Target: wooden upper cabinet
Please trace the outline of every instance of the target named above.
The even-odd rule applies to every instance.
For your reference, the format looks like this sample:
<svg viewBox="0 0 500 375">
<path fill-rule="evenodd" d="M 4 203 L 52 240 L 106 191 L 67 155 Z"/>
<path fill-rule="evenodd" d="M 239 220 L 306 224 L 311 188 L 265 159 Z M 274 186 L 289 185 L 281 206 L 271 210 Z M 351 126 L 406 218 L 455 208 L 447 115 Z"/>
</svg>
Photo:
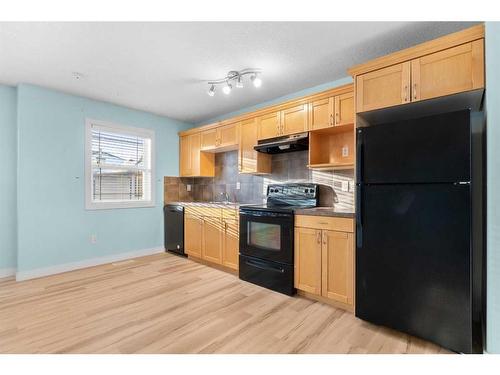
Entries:
<svg viewBox="0 0 500 375">
<path fill-rule="evenodd" d="M 218 142 L 217 147 L 223 148 L 227 148 L 233 146 L 238 146 L 238 132 L 239 126 L 238 122 L 233 124 L 226 125 L 218 128 Z"/>
<path fill-rule="evenodd" d="M 295 227 L 295 264 L 294 280 L 295 288 L 317 295 L 321 295 L 321 278 L 322 238 L 322 231 L 318 229 Z"/>
<path fill-rule="evenodd" d="M 190 135 L 191 140 L 190 144 L 191 150 L 191 158 L 192 174 L 193 176 L 200 175 L 201 173 L 202 156 L 201 153 L 201 133 L 198 133 Z"/>
<path fill-rule="evenodd" d="M 357 112 L 362 112 L 382 108 L 398 105 L 410 102 L 410 62 L 406 62 L 360 75 L 356 77 L 356 108 Z"/>
<path fill-rule="evenodd" d="M 224 231 L 222 249 L 222 265 L 237 270 L 239 269 L 239 228 L 237 219 L 223 219 L 223 229 Z"/>
<path fill-rule="evenodd" d="M 281 128 L 280 135 L 286 135 L 303 132 L 308 130 L 308 103 L 300 105 L 285 109 L 281 111 Z"/>
<path fill-rule="evenodd" d="M 192 175 L 192 169 L 191 146 L 191 135 L 181 136 L 179 146 L 179 159 L 180 177 Z"/>
<path fill-rule="evenodd" d="M 215 175 L 215 163 L 214 154 L 201 151 L 202 133 L 196 133 L 180 137 L 179 157 L 180 171 L 180 177 L 195 177 L 199 176 L 212 177 Z"/>
<path fill-rule="evenodd" d="M 484 49 L 484 23 L 469 28 L 431 40 L 409 48 L 360 64 L 349 69 L 349 73 L 355 78 L 356 92 L 356 109 L 357 113 L 425 100 L 437 98 L 484 88 L 485 84 Z M 469 98 L 470 102 L 478 100 Z"/>
<path fill-rule="evenodd" d="M 434 98 L 476 89 L 484 88 L 484 40 L 480 39 L 469 43 L 464 44 L 435 53 L 415 59 L 411 61 L 411 78 L 412 82 L 411 95 L 411 100 L 416 101 Z"/>
<path fill-rule="evenodd" d="M 237 147 L 238 143 L 238 123 L 234 123 L 207 130 L 201 132 L 201 150 L 210 152 L 211 151 L 225 150 L 229 150 Z"/>
<path fill-rule="evenodd" d="M 264 139 L 276 137 L 280 135 L 280 112 L 273 112 L 261 116 L 257 118 L 258 124 L 258 139 Z"/>
<path fill-rule="evenodd" d="M 322 296 L 350 305 L 353 305 L 353 292 L 354 276 L 353 272 L 354 266 L 353 247 L 354 249 L 353 237 L 353 233 L 325 230 L 322 233 Z"/>
<path fill-rule="evenodd" d="M 334 109 L 334 125 L 337 126 L 345 125 L 354 123 L 355 114 L 354 103 L 354 92 L 350 92 L 342 95 L 335 96 Z"/>
<path fill-rule="evenodd" d="M 333 125 L 334 119 L 333 120 L 334 112 L 334 104 L 335 98 L 331 97 L 317 100 L 309 103 L 309 130 L 315 130 L 329 127 Z"/>
<path fill-rule="evenodd" d="M 202 236 L 202 258 L 208 261 L 218 264 L 222 264 L 222 243 L 223 235 L 222 222 L 220 217 L 203 217 Z"/>
<path fill-rule="evenodd" d="M 257 118 L 253 118 L 251 119 L 243 120 L 240 124 L 239 158 L 238 163 L 238 168 L 240 173 L 271 173 L 271 155 L 258 152 L 254 150 L 254 146 L 258 144 L 258 135 L 259 131 Z"/>
<path fill-rule="evenodd" d="M 204 151 L 214 150 L 216 148 L 217 140 L 217 129 L 210 129 L 204 131 L 200 133 L 201 139 L 201 150 Z"/>
</svg>

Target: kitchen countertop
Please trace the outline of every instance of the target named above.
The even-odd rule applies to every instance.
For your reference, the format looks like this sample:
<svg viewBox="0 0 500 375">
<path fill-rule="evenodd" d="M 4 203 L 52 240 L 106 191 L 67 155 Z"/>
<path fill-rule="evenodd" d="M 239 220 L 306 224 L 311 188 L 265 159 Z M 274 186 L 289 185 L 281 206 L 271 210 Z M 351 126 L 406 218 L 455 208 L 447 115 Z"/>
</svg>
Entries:
<svg viewBox="0 0 500 375">
<path fill-rule="evenodd" d="M 324 216 L 334 217 L 353 218 L 355 217 L 355 213 L 351 210 L 333 207 L 316 207 L 314 208 L 295 209 L 294 212 L 297 215 Z M 239 209 L 241 206 L 250 205 L 252 204 L 245 203 L 231 202 L 227 203 L 219 202 L 170 202 L 167 204 L 180 205 L 186 207 L 200 207 L 230 209 Z"/>
<path fill-rule="evenodd" d="M 314 208 L 296 209 L 295 212 L 296 215 L 324 216 L 336 217 L 351 218 L 355 218 L 355 213 L 351 210 L 333 207 L 316 207 Z"/>
<path fill-rule="evenodd" d="M 164 205 L 180 205 L 186 207 L 199 207 L 216 208 L 237 209 L 243 204 L 235 202 L 223 203 L 225 202 L 168 202 L 168 203 Z"/>
</svg>

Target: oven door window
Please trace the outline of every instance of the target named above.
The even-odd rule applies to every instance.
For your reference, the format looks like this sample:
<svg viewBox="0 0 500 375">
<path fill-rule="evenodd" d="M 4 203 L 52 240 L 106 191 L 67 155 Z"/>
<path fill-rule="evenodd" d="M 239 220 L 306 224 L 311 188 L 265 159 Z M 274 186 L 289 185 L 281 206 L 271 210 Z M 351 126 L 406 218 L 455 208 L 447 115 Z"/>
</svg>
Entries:
<svg viewBox="0 0 500 375">
<path fill-rule="evenodd" d="M 281 251 L 281 225 L 277 224 L 273 224 L 260 222 L 250 221 L 248 224 L 248 237 L 247 241 L 250 246 L 273 251 Z"/>
</svg>

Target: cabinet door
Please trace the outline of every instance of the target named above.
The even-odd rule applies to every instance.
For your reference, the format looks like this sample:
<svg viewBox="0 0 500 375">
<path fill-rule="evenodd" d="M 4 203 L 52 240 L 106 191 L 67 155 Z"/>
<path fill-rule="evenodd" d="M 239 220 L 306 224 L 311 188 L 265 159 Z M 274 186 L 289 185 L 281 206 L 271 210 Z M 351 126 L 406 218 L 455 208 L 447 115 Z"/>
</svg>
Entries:
<svg viewBox="0 0 500 375">
<path fill-rule="evenodd" d="M 224 219 L 223 222 L 224 230 L 223 243 L 222 264 L 227 267 L 238 270 L 239 266 L 239 228 L 237 220 Z"/>
<path fill-rule="evenodd" d="M 303 105 L 295 106 L 281 111 L 281 131 L 280 135 L 286 135 L 303 132 L 308 130 L 308 105 L 304 103 Z"/>
<path fill-rule="evenodd" d="M 476 89 L 484 87 L 484 41 L 481 39 L 416 59 L 411 61 L 412 75 L 412 101 L 418 101 Z"/>
<path fill-rule="evenodd" d="M 258 129 L 259 130 L 258 135 L 259 140 L 264 139 L 271 138 L 279 136 L 280 132 L 280 112 L 274 112 L 264 115 L 260 116 L 258 119 L 259 124 Z"/>
<path fill-rule="evenodd" d="M 258 139 L 258 127 L 257 118 L 242 121 L 240 125 L 239 156 L 238 168 L 240 173 L 271 173 L 271 155 L 260 153 L 254 150 L 254 146 L 257 145 Z"/>
<path fill-rule="evenodd" d="M 186 215 L 184 219 L 184 245 L 186 254 L 199 258 L 202 258 L 202 239 L 201 235 L 202 229 L 202 222 L 201 218 L 196 216 Z"/>
<path fill-rule="evenodd" d="M 353 305 L 353 278 L 354 274 L 353 269 L 353 233 L 326 230 L 322 232 L 323 245 L 322 248 L 322 296 L 347 304 Z"/>
<path fill-rule="evenodd" d="M 355 110 L 354 109 L 354 93 L 352 92 L 350 93 L 343 94 L 335 97 L 335 113 L 334 120 L 335 126 L 339 126 L 354 123 Z"/>
<path fill-rule="evenodd" d="M 212 129 L 201 132 L 201 150 L 204 151 L 211 150 L 215 149 L 217 145 L 218 133 L 218 129 L 216 128 Z"/>
<path fill-rule="evenodd" d="M 333 125 L 334 99 L 333 97 L 314 101 L 309 104 L 309 130 L 315 130 L 329 127 Z"/>
<path fill-rule="evenodd" d="M 200 158 L 201 158 L 200 152 L 201 144 L 201 135 L 200 133 L 196 133 L 189 136 L 190 138 L 190 143 L 191 165 L 191 175 L 195 176 L 200 175 L 200 170 L 201 162 Z"/>
<path fill-rule="evenodd" d="M 202 251 L 202 259 L 218 264 L 222 264 L 222 239 L 223 233 L 222 226 L 222 222 L 220 217 L 203 217 L 202 240 L 203 238 Z"/>
<path fill-rule="evenodd" d="M 356 81 L 356 88 L 357 92 L 356 99 L 356 112 L 362 112 L 382 108 L 398 105 L 410 102 L 410 62 L 399 64 L 357 76 Z"/>
<path fill-rule="evenodd" d="M 321 273 L 322 241 L 321 230 L 308 228 L 295 227 L 295 266 L 294 279 L 295 288 L 317 295 L 321 295 Z"/>
<path fill-rule="evenodd" d="M 179 142 L 179 148 L 180 170 L 180 177 L 192 175 L 192 163 L 191 144 L 191 140 L 190 136 L 181 136 Z"/>
<path fill-rule="evenodd" d="M 218 142 L 217 147 L 227 147 L 234 146 L 238 144 L 238 125 L 236 122 L 235 124 L 231 124 L 223 126 L 218 129 L 219 131 Z"/>
</svg>

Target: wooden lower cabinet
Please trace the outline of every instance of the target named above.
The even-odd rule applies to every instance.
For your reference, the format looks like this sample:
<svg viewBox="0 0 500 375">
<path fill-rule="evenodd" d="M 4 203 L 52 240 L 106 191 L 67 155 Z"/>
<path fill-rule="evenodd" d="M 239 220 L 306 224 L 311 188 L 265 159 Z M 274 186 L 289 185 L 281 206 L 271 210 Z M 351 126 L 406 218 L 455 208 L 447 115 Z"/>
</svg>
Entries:
<svg viewBox="0 0 500 375">
<path fill-rule="evenodd" d="M 200 259 L 235 270 L 239 269 L 239 234 L 238 211 L 231 209 L 225 209 L 206 207 L 188 207 L 185 209 L 184 230 L 184 239 L 185 251 L 188 256 Z"/>
<path fill-rule="evenodd" d="M 322 280 L 321 278 L 322 256 L 322 231 L 317 229 L 295 227 L 295 243 L 294 280 L 295 288 L 317 295 L 321 295 Z"/>
<path fill-rule="evenodd" d="M 323 296 L 350 305 L 353 303 L 353 288 L 354 276 L 353 272 L 354 266 L 353 251 L 354 245 L 352 233 L 325 230 L 327 231 L 322 231 L 322 279 L 321 288 Z"/>
<path fill-rule="evenodd" d="M 202 238 L 202 259 L 218 264 L 222 264 L 222 237 L 223 235 L 222 222 L 221 218 L 207 217 L 203 217 Z"/>
<path fill-rule="evenodd" d="M 202 235 L 201 237 L 203 222 L 201 218 L 193 215 L 186 214 L 184 220 L 184 230 L 185 234 L 184 243 L 185 253 L 198 258 L 202 258 Z"/>
<path fill-rule="evenodd" d="M 239 226 L 237 220 L 227 219 L 223 219 L 223 229 L 222 258 L 222 265 L 235 270 L 238 270 L 239 266 Z"/>
<path fill-rule="evenodd" d="M 295 288 L 311 295 L 320 296 L 339 303 L 343 307 L 351 309 L 354 305 L 354 234 L 350 231 L 353 226 L 353 219 L 328 218 L 330 222 L 321 217 L 305 216 L 298 216 L 297 223 L 305 223 L 312 227 L 295 227 Z M 327 224 L 330 226 L 338 224 L 340 230 L 324 229 Z M 315 228 L 315 221 L 318 225 Z"/>
</svg>

